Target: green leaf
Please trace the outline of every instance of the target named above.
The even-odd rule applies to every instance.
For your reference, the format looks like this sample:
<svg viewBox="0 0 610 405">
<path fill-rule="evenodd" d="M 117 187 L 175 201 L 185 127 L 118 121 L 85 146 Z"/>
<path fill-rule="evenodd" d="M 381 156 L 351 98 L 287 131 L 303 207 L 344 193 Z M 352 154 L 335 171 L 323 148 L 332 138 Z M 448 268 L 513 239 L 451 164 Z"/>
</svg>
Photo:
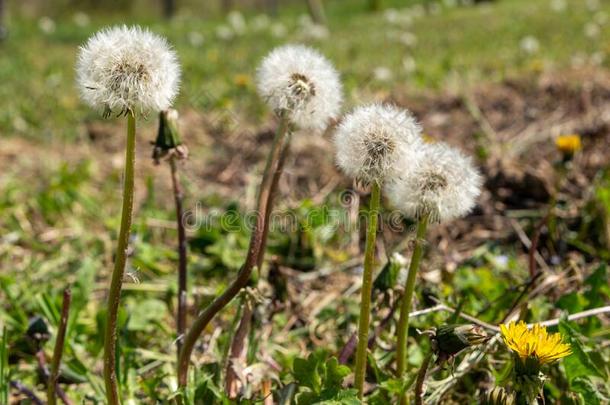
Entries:
<svg viewBox="0 0 610 405">
<path fill-rule="evenodd" d="M 357 390 L 353 389 L 348 389 L 344 390 L 340 390 L 335 393 L 332 398 L 321 400 L 314 403 L 317 405 L 360 405 L 361 403 L 357 395 Z"/>
<path fill-rule="evenodd" d="M 224 403 L 222 390 L 216 386 L 210 377 L 206 377 L 197 387 L 194 394 L 194 405 L 215 404 L 220 404 Z"/>
<path fill-rule="evenodd" d="M 338 360 L 334 357 L 332 357 L 326 361 L 326 372 L 324 380 L 324 388 L 341 388 L 344 378 L 351 372 L 350 368 L 344 365 L 339 364 Z"/>
<path fill-rule="evenodd" d="M 415 374 L 408 374 L 402 379 L 388 379 L 379 385 L 381 389 L 387 392 L 393 396 L 401 396 L 410 389 L 415 382 L 417 375 Z"/>
<path fill-rule="evenodd" d="M 605 264 L 601 264 L 585 281 L 585 285 L 589 286 L 589 290 L 584 295 L 589 303 L 589 307 L 593 307 L 605 305 L 605 304 L 610 297 L 610 286 L 608 283 L 608 279 L 607 268 Z"/>
<path fill-rule="evenodd" d="M 297 405 L 311 405 L 316 403 L 318 399 L 318 395 L 316 393 L 309 391 L 305 392 L 302 392 L 297 395 L 295 401 Z"/>
<path fill-rule="evenodd" d="M 402 393 L 402 392 L 404 388 L 403 383 L 403 381 L 399 379 L 392 378 L 385 381 L 380 384 L 379 387 L 384 390 L 385 390 L 391 394 L 397 395 Z"/>
<path fill-rule="evenodd" d="M 378 275 L 373 282 L 373 286 L 374 290 L 378 290 L 383 292 L 392 289 L 396 285 L 399 273 L 402 266 L 395 257 L 392 257 L 386 264 Z"/>
<path fill-rule="evenodd" d="M 2 339 L 0 343 L 0 403 L 8 403 L 9 385 L 8 360 L 8 340 L 6 327 L 2 327 Z"/>
<path fill-rule="evenodd" d="M 295 378 L 300 385 L 311 389 L 316 394 L 320 393 L 322 386 L 322 378 L 319 369 L 322 363 L 322 359 L 320 357 L 320 353 L 311 353 L 307 359 L 297 358 L 294 360 L 293 367 L 293 373 Z"/>
<path fill-rule="evenodd" d="M 298 358 L 294 360 L 293 367 L 293 373 L 295 378 L 302 387 L 310 388 L 309 390 L 299 393 L 296 398 L 296 404 L 301 405 L 324 404 L 328 405 L 335 404 L 341 404 L 350 405 L 359 403 L 356 391 L 342 389 L 343 380 L 351 371 L 349 367 L 340 364 L 336 358 L 332 357 L 325 361 L 327 355 L 325 351 L 318 351 L 309 355 L 307 359 Z M 355 398 L 357 402 L 353 402 Z"/>
<path fill-rule="evenodd" d="M 132 306 L 129 318 L 128 329 L 132 331 L 149 331 L 155 329 L 159 318 L 168 311 L 167 310 L 166 304 L 162 301 L 155 299 L 148 299 L 137 303 Z"/>
<path fill-rule="evenodd" d="M 604 398 L 599 391 L 597 387 L 593 384 L 589 378 L 579 377 L 574 380 L 571 384 L 571 389 L 575 392 L 580 394 L 583 398 L 586 405 L 600 405 L 603 403 L 607 403 L 608 398 Z"/>
<path fill-rule="evenodd" d="M 53 325 L 58 325 L 60 316 L 60 311 L 56 302 L 48 295 L 48 294 L 44 293 L 36 297 L 40 309 L 44 314 L 49 323 Z"/>
<path fill-rule="evenodd" d="M 589 356 L 585 351 L 579 339 L 578 339 L 576 331 L 569 325 L 569 323 L 562 320 L 559 325 L 559 329 L 564 338 L 569 342 L 572 350 L 572 354 L 563 360 L 563 364 L 566 371 L 566 375 L 570 384 L 578 378 L 593 376 L 604 378 L 603 374 L 595 365 Z"/>
</svg>

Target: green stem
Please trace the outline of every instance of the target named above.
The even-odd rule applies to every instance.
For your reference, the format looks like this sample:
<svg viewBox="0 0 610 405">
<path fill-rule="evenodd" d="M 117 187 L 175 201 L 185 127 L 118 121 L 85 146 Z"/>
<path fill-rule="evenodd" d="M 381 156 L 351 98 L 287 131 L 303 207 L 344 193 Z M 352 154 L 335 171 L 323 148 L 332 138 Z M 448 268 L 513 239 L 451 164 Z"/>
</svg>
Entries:
<svg viewBox="0 0 610 405">
<path fill-rule="evenodd" d="M 409 325 L 409 313 L 413 295 L 417 273 L 423 253 L 423 243 L 428 223 L 429 216 L 425 215 L 418 221 L 415 244 L 410 264 L 403 297 L 402 298 L 399 322 L 397 328 L 397 346 L 396 350 L 397 356 L 397 377 L 401 379 L 404 377 L 407 361 L 407 333 Z M 402 398 L 400 403 L 407 403 L 406 397 Z"/>
<path fill-rule="evenodd" d="M 182 349 L 179 356 L 178 365 L 178 383 L 183 392 L 188 380 L 188 370 L 190 363 L 190 356 L 199 337 L 209 323 L 247 284 L 253 269 L 257 264 L 259 252 L 266 234 L 265 228 L 269 226 L 268 215 L 269 210 L 273 203 L 273 181 L 274 173 L 279 170 L 278 164 L 281 160 L 282 153 L 286 151 L 285 144 L 288 140 L 289 122 L 287 118 L 281 118 L 279 126 L 267 161 L 258 196 L 257 218 L 251 237 L 249 247 L 245 261 L 236 278 L 221 295 L 214 299 L 204 311 L 199 314 L 185 336 Z M 176 403 L 182 403 L 183 397 L 177 396 Z"/>
<path fill-rule="evenodd" d="M 125 158 L 124 181 L 122 212 L 117 252 L 108 295 L 107 318 L 106 322 L 104 348 L 104 375 L 107 403 L 111 405 L 120 405 L 120 399 L 116 371 L 116 356 L 117 322 L 121 291 L 127 257 L 127 253 L 132 220 L 134 192 L 135 146 L 136 123 L 134 113 L 128 113 L 128 120 L 127 143 Z"/>
<path fill-rule="evenodd" d="M 69 287 L 64 290 L 63 297 L 62 310 L 56 338 L 47 389 L 47 401 L 48 405 L 56 405 L 56 392 L 59 376 L 59 372 L 64 346 L 71 300 L 71 291 Z"/>
<path fill-rule="evenodd" d="M 380 202 L 380 188 L 379 184 L 375 182 L 372 186 L 368 216 L 367 232 L 366 241 L 362 288 L 361 289 L 361 300 L 358 333 L 358 341 L 356 355 L 356 363 L 354 384 L 358 391 L 359 398 L 363 399 L 367 359 L 367 348 L 370 320 L 370 313 L 374 259 L 378 217 Z"/>
</svg>

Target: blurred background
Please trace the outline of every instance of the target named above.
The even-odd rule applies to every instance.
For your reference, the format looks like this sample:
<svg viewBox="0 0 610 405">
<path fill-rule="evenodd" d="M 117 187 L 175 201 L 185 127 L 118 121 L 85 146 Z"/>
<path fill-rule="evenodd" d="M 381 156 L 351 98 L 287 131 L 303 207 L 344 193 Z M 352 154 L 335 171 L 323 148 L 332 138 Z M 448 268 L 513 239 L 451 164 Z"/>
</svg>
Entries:
<svg viewBox="0 0 610 405">
<path fill-rule="evenodd" d="M 67 0 L 0 0 L 0 320 L 14 341 L 26 332 L 33 315 L 54 323 L 63 286 L 73 282 L 75 327 L 65 364 L 80 380 L 70 392 L 77 399 L 99 395 L 100 342 L 98 308 L 104 300 L 118 224 L 126 122 L 118 117 L 105 120 L 80 102 L 74 79 L 76 50 L 97 30 L 113 24 L 139 24 L 167 37 L 178 53 L 183 69 L 182 89 L 176 103 L 183 138 L 191 153 L 180 169 L 188 214 L 228 216 L 239 222 L 251 208 L 275 125 L 274 117 L 255 92 L 255 70 L 262 57 L 277 45 L 302 42 L 320 50 L 335 64 L 345 84 L 345 111 L 361 103 L 388 100 L 414 111 L 430 141 L 445 141 L 473 155 L 486 180 L 483 194 L 472 216 L 431 230 L 431 248 L 425 263 L 418 307 L 429 293 L 486 321 L 499 322 L 530 276 L 529 238 L 539 232 L 537 266 L 545 271 L 540 287 L 527 294 L 533 319 L 553 318 L 561 310 L 577 312 L 609 301 L 606 270 L 599 265 L 610 258 L 610 0 Z M 281 184 L 277 210 L 297 217 L 297 226 L 290 230 L 275 229 L 270 236 L 271 299 L 285 306 L 263 306 L 255 317 L 259 323 L 279 312 L 277 323 L 268 326 L 258 349 L 286 368 L 293 356 L 319 346 L 339 351 L 355 323 L 358 308 L 354 285 L 359 279 L 364 230 L 343 228 L 329 217 L 325 207 L 337 207 L 356 218 L 368 196 L 336 171 L 330 130 L 325 134 L 297 133 Z M 176 231 L 168 166 L 155 166 L 151 158 L 158 117 L 152 116 L 138 122 L 137 195 L 130 274 L 125 294 L 124 333 L 127 383 L 133 395 L 164 399 L 171 390 Z M 248 231 L 230 232 L 220 226 L 204 228 L 189 229 L 189 264 L 193 313 L 221 289 L 240 266 L 248 243 Z M 394 252 L 406 252 L 409 245 L 403 234 L 388 231 L 379 247 L 381 263 Z M 566 168 L 555 138 L 577 133 L 583 146 Z M 202 361 L 212 366 L 229 342 L 211 332 L 205 339 L 219 339 L 216 349 Z M 36 387 L 34 374 L 27 364 L 14 368 L 14 378 Z M 451 393 L 456 401 L 476 389 L 476 378 Z M 540 225 L 551 202 L 558 205 L 556 222 Z M 237 310 L 234 305 L 214 328 L 228 327 Z M 608 334 L 592 321 L 583 333 Z M 415 327 L 426 328 L 440 318 L 416 320 Z M 260 360 L 253 349 L 249 364 Z"/>
</svg>

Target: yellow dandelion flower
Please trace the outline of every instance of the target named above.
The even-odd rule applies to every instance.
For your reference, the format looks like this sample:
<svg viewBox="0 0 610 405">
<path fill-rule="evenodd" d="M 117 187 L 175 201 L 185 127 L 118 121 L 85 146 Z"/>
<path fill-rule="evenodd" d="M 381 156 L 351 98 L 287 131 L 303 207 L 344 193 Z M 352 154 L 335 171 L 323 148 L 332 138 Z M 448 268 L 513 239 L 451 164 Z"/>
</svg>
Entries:
<svg viewBox="0 0 610 405">
<path fill-rule="evenodd" d="M 530 329 L 524 322 L 520 321 L 519 323 L 511 322 L 507 325 L 500 325 L 501 331 L 505 344 L 524 361 L 531 358 L 536 359 L 540 365 L 550 363 L 571 354 L 570 344 L 562 343 L 560 333 L 547 334 L 546 327 L 536 324 Z"/>
<path fill-rule="evenodd" d="M 564 154 L 569 155 L 573 155 L 574 153 L 582 148 L 581 139 L 580 135 L 576 134 L 568 134 L 566 135 L 560 135 L 555 141 L 556 146 L 559 151 Z"/>
<path fill-rule="evenodd" d="M 249 75 L 245 74 L 238 74 L 234 76 L 234 80 L 233 80 L 236 86 L 241 87 L 247 87 L 251 84 L 251 79 Z"/>
</svg>

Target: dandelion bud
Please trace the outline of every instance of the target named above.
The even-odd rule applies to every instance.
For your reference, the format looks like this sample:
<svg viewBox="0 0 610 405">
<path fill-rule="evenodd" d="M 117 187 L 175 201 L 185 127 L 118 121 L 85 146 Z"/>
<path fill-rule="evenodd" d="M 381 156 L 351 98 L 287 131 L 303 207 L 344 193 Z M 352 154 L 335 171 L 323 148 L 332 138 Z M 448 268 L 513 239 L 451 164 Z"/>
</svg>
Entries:
<svg viewBox="0 0 610 405">
<path fill-rule="evenodd" d="M 76 67 L 77 81 L 82 99 L 93 108 L 103 111 L 105 116 L 115 113 L 120 114 L 157 112 L 168 108 L 177 94 L 179 85 L 180 69 L 175 53 L 165 39 L 139 27 L 122 26 L 104 29 L 93 36 L 80 48 Z"/>
<path fill-rule="evenodd" d="M 365 184 L 376 183 L 380 184 L 398 174 L 397 163 L 404 157 L 404 161 L 414 161 L 414 156 L 421 147 L 422 141 L 420 135 L 421 130 L 415 119 L 409 112 L 390 105 L 374 104 L 355 109 L 352 113 L 347 115 L 337 130 L 335 135 L 336 157 L 338 166 L 348 175 Z"/>
<path fill-rule="evenodd" d="M 395 180 L 387 184 L 386 192 L 392 205 L 401 210 L 409 216 L 421 219 L 425 214 L 430 222 L 442 222 L 465 215 L 473 208 L 476 199 L 480 193 L 481 177 L 473 165 L 470 158 L 465 156 L 455 149 L 441 143 L 424 144 L 415 167 L 411 159 L 407 157 L 399 162 L 399 166 L 401 173 Z"/>
<path fill-rule="evenodd" d="M 458 353 L 468 347 L 478 345 L 487 341 L 489 337 L 483 328 L 479 326 L 471 324 L 451 324 L 442 326 L 437 329 L 433 340 L 439 360 L 445 360 Z"/>
<path fill-rule="evenodd" d="M 159 164 L 160 160 L 169 156 L 174 156 L 179 159 L 186 159 L 188 156 L 188 150 L 185 145 L 182 144 L 178 128 L 178 112 L 171 108 L 159 113 L 159 128 L 157 138 L 154 144 L 153 157 L 155 164 Z"/>
<path fill-rule="evenodd" d="M 512 405 L 516 404 L 515 397 L 513 393 L 509 393 L 503 388 L 497 386 L 487 392 L 483 397 L 481 401 L 481 405 Z"/>
<path fill-rule="evenodd" d="M 257 72 L 257 86 L 260 96 L 264 99 L 277 115 L 289 119 L 291 123 L 302 129 L 314 129 L 323 130 L 328 124 L 329 120 L 336 118 L 340 111 L 342 100 L 342 87 L 338 73 L 327 59 L 314 49 L 300 45 L 287 45 L 275 49 L 264 59 Z"/>
</svg>

